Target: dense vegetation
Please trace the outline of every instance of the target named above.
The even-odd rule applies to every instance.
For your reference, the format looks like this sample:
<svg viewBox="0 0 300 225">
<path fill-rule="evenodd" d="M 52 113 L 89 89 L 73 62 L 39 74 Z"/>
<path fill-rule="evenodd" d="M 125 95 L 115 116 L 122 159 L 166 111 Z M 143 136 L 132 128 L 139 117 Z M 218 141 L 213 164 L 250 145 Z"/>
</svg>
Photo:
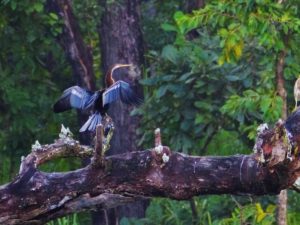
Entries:
<svg viewBox="0 0 300 225">
<path fill-rule="evenodd" d="M 145 104 L 132 113 L 142 116 L 142 124 L 138 132 L 141 137 L 137 144 L 146 149 L 152 145 L 152 132 L 157 126 L 161 126 L 164 144 L 175 150 L 197 155 L 226 155 L 244 153 L 251 153 L 258 124 L 264 122 L 273 123 L 281 117 L 282 100 L 276 91 L 275 69 L 278 56 L 282 51 L 286 51 L 284 75 L 286 83 L 288 109 L 290 113 L 294 106 L 292 91 L 293 83 L 300 73 L 300 49 L 298 49 L 300 37 L 300 2 L 295 0 L 285 2 L 281 4 L 273 0 L 208 1 L 204 8 L 196 10 L 189 14 L 185 13 L 185 2 L 175 0 L 169 1 L 153 1 L 143 1 L 141 9 L 142 25 L 146 50 L 145 56 L 146 62 L 141 83 L 144 87 Z M 43 143 L 51 142 L 56 136 L 62 123 L 70 127 L 74 134 L 78 129 L 76 113 L 54 115 L 51 110 L 52 104 L 64 88 L 75 84 L 63 52 L 55 38 L 61 31 L 61 22 L 57 16 L 44 10 L 44 0 L 34 1 L 1 0 L 0 13 L 0 121 L 1 125 L 0 140 L 0 184 L 9 181 L 17 172 L 21 156 L 27 154 L 36 139 Z M 191 224 L 191 220 L 196 224 L 240 224 L 247 222 L 254 224 L 274 224 L 275 197 L 250 198 L 227 196 L 204 196 L 185 202 L 176 202 L 163 199 L 154 199 L 147 210 L 147 218 L 141 220 L 123 219 L 121 224 Z M 73 1 L 75 14 L 79 21 L 85 41 L 93 47 L 94 67 L 98 80 L 97 86 L 101 88 L 100 55 L 97 27 L 102 9 L 97 0 L 85 1 Z M 296 224 L 300 222 L 299 197 L 291 191 L 289 199 L 289 224 Z M 50 171 L 59 171 L 74 168 L 74 162 L 57 161 L 48 164 L 46 169 Z M 56 221 L 60 224 L 81 224 L 86 217 L 79 217 L 75 215 Z"/>
</svg>

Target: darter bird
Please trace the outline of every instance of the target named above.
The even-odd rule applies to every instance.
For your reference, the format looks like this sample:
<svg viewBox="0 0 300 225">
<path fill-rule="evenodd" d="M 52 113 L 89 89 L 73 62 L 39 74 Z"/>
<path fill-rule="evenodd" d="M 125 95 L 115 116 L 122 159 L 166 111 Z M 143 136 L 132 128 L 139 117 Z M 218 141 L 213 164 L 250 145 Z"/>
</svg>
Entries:
<svg viewBox="0 0 300 225">
<path fill-rule="evenodd" d="M 56 113 L 64 112 L 73 108 L 83 111 L 93 111 L 89 118 L 85 123 L 80 129 L 80 132 L 89 131 L 95 131 L 97 125 L 101 123 L 102 117 L 106 115 L 110 103 L 119 100 L 126 104 L 133 105 L 137 105 L 142 102 L 141 98 L 137 96 L 133 90 L 128 83 L 121 80 L 115 81 L 113 75 L 114 71 L 119 68 L 126 67 L 131 67 L 133 64 L 114 64 L 107 72 L 105 78 L 106 88 L 95 92 L 88 91 L 78 86 L 73 86 L 65 90 L 62 95 L 54 105 L 52 110 Z"/>
</svg>

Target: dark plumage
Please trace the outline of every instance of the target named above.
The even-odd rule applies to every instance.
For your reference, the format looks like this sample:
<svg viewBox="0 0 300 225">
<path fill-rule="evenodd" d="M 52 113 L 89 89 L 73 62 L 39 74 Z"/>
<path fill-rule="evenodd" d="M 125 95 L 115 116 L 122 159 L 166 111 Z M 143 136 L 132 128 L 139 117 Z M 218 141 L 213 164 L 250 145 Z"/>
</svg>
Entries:
<svg viewBox="0 0 300 225">
<path fill-rule="evenodd" d="M 88 111 L 92 111 L 91 115 L 85 124 L 81 127 L 80 132 L 89 131 L 94 131 L 99 123 L 101 123 L 102 118 L 105 114 L 108 109 L 110 103 L 115 101 L 120 100 L 126 104 L 137 105 L 141 103 L 141 98 L 138 97 L 131 88 L 129 84 L 125 82 L 120 80 L 116 82 L 113 78 L 113 73 L 115 69 L 123 67 L 130 67 L 132 64 L 116 64 L 107 72 L 106 77 L 106 88 L 95 92 L 88 91 L 78 86 L 74 86 L 69 88 L 64 91 L 62 95 L 54 105 L 52 110 L 56 113 L 64 112 L 73 108 L 80 110 Z"/>
</svg>

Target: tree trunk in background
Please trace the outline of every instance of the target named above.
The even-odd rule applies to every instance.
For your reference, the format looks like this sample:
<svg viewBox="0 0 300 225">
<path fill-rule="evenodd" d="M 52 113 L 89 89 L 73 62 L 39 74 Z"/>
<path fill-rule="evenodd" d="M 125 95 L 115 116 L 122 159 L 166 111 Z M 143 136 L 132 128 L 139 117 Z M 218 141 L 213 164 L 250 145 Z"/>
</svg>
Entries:
<svg viewBox="0 0 300 225">
<path fill-rule="evenodd" d="M 137 82 L 141 75 L 140 69 L 144 61 L 143 54 L 143 41 L 139 21 L 139 1 L 137 0 L 119 1 L 115 3 L 108 3 L 104 0 L 101 0 L 101 5 L 105 7 L 99 30 L 101 49 L 103 71 L 107 71 L 112 64 L 119 63 L 131 63 L 137 66 L 139 70 L 136 77 L 132 78 L 122 75 L 122 70 L 116 71 L 115 76 L 119 79 L 121 78 L 134 85 L 138 94 L 142 96 L 142 88 Z M 113 119 L 116 128 L 114 132 L 114 135 L 109 154 L 118 154 L 123 153 L 125 145 L 134 150 L 138 150 L 136 144 L 137 137 L 136 134 L 136 129 L 138 126 L 139 121 L 137 117 L 133 117 L 129 115 L 133 107 L 129 107 L 119 102 L 118 102 L 111 105 L 108 113 Z M 123 72 L 129 70 L 124 68 Z M 122 6 L 120 2 L 123 2 Z"/>
<path fill-rule="evenodd" d="M 112 64 L 119 63 L 131 63 L 137 66 L 137 70 L 134 77 L 127 76 L 120 70 L 115 74 L 117 78 L 125 80 L 133 85 L 138 95 L 142 96 L 142 88 L 137 81 L 141 75 L 140 71 L 144 61 L 143 54 L 143 41 L 142 34 L 139 22 L 140 18 L 139 12 L 140 2 L 136 0 L 118 1 L 111 3 L 105 0 L 100 0 L 100 4 L 104 7 L 104 10 L 99 29 L 99 33 L 101 46 L 102 63 L 103 71 L 106 71 Z M 108 113 L 112 118 L 115 126 L 114 136 L 111 143 L 111 147 L 108 153 L 110 155 L 124 153 L 125 149 L 130 149 L 137 152 L 137 139 L 136 130 L 139 125 L 139 117 L 130 116 L 133 107 L 125 105 L 118 101 L 110 106 Z M 146 202 L 137 202 L 103 212 L 99 215 L 94 215 L 93 225 L 106 224 L 118 224 L 121 217 L 144 217 L 145 213 L 145 209 L 148 203 Z M 123 69 L 123 72 L 128 70 Z M 128 145 L 128 148 L 123 147 Z"/>
<path fill-rule="evenodd" d="M 276 63 L 276 79 L 277 91 L 278 95 L 282 98 L 283 105 L 282 106 L 282 114 L 281 118 L 286 121 L 287 115 L 287 98 L 286 100 L 287 94 L 284 85 L 285 84 L 284 75 L 284 67 L 286 52 L 285 50 L 282 50 L 278 55 Z M 280 194 L 278 195 L 277 200 L 277 216 L 276 220 L 278 225 L 287 225 L 287 190 L 282 190 Z"/>
</svg>

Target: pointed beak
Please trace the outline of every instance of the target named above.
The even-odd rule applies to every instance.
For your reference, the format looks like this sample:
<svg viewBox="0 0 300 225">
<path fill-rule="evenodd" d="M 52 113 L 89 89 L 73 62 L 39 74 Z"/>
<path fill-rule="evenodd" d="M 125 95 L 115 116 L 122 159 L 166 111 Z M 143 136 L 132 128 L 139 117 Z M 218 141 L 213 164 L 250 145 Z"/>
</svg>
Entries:
<svg viewBox="0 0 300 225">
<path fill-rule="evenodd" d="M 130 67 L 134 65 L 132 64 L 118 64 L 113 68 L 115 69 L 123 67 Z"/>
</svg>

